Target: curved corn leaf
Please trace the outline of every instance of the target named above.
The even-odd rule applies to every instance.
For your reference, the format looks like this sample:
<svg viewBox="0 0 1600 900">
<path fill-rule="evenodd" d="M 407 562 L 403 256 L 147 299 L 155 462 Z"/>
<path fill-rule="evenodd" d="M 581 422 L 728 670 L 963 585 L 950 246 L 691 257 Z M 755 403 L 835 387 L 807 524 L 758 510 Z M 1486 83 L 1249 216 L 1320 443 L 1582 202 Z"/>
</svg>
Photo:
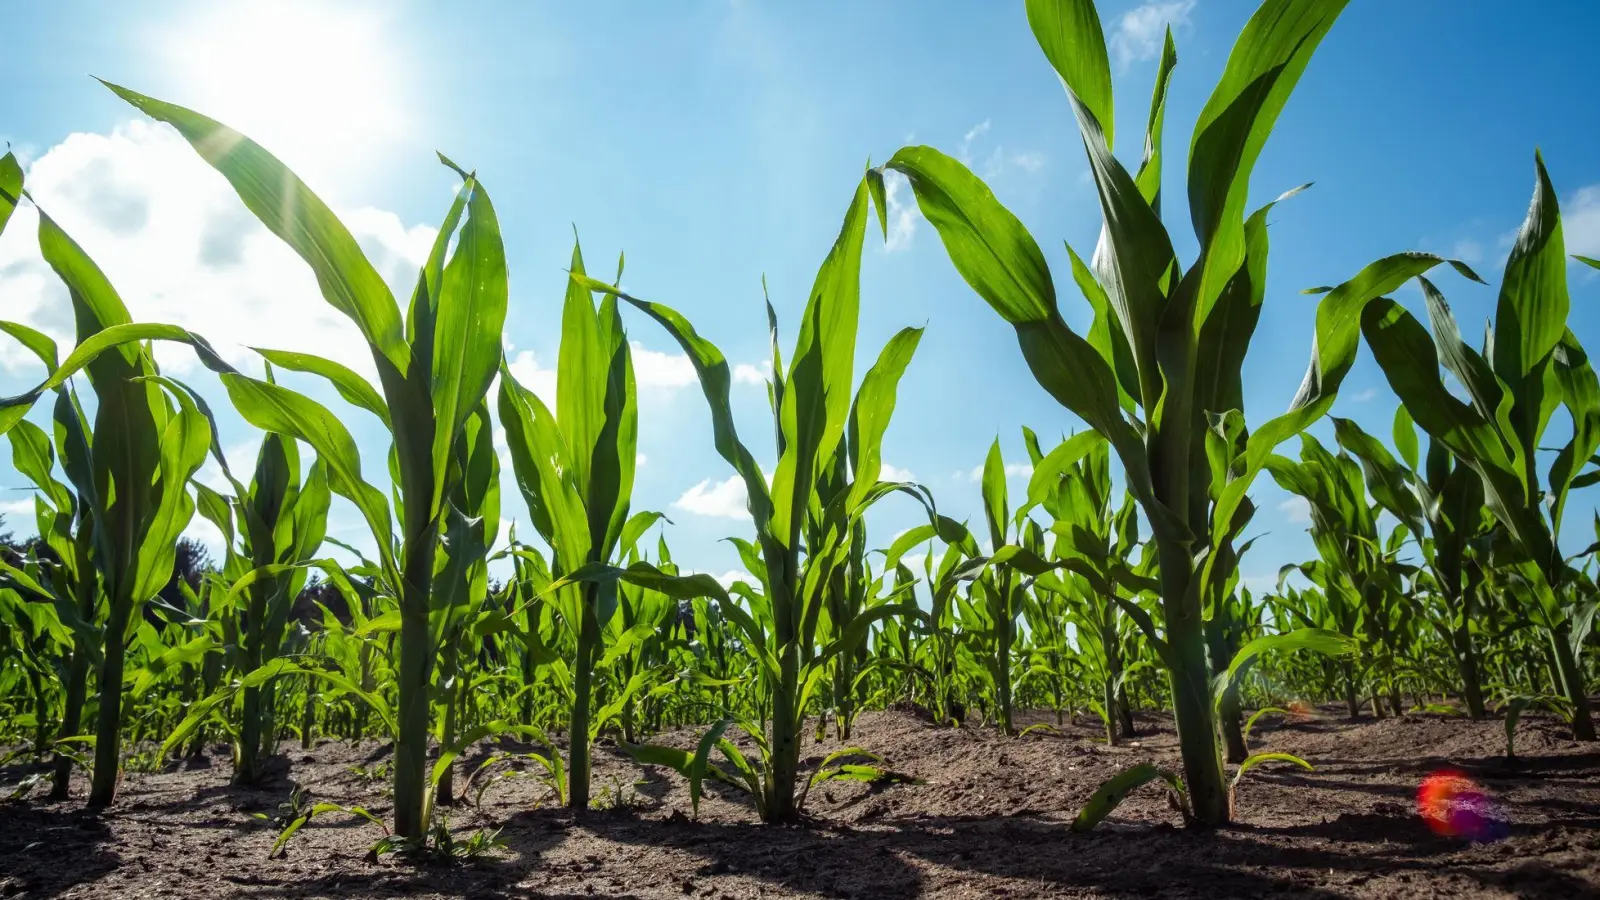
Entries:
<svg viewBox="0 0 1600 900">
<path fill-rule="evenodd" d="M 325 300 L 356 323 L 366 340 L 401 373 L 407 372 L 410 360 L 398 308 L 391 292 L 361 251 L 355 239 L 320 198 L 273 155 L 248 138 L 222 124 L 190 110 L 102 81 L 113 92 L 146 115 L 174 126 L 202 157 L 228 180 L 247 207 L 271 231 L 286 242 L 312 268 Z"/>
<path fill-rule="evenodd" d="M 1174 793 L 1182 794 L 1181 784 L 1175 774 L 1149 763 L 1139 763 L 1117 774 L 1101 784 L 1081 810 L 1071 826 L 1073 832 L 1087 832 L 1102 821 L 1135 789 L 1156 780 L 1164 781 Z"/>
</svg>

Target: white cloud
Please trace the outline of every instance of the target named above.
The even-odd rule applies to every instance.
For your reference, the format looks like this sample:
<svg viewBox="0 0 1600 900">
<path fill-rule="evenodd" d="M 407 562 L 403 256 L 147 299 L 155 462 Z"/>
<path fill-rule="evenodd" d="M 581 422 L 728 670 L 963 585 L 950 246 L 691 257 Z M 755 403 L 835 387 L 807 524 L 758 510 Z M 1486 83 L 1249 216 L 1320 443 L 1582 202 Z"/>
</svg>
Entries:
<svg viewBox="0 0 1600 900">
<path fill-rule="evenodd" d="M 1581 188 L 1562 205 L 1562 221 L 1566 251 L 1570 254 L 1584 255 L 1593 258 L 1600 258 L 1600 183 Z"/>
<path fill-rule="evenodd" d="M 1279 503 L 1278 508 L 1288 522 L 1294 524 L 1311 524 L 1311 504 L 1306 498 L 1295 495 Z"/>
<path fill-rule="evenodd" d="M 1479 242 L 1471 239 L 1462 239 L 1455 242 L 1451 252 L 1453 257 L 1469 264 L 1475 264 L 1484 260 L 1484 248 Z"/>
<path fill-rule="evenodd" d="M 1369 402 L 1378 396 L 1378 392 L 1376 388 L 1366 388 L 1352 395 L 1351 400 L 1357 403 L 1364 403 Z"/>
<path fill-rule="evenodd" d="M 697 375 L 691 362 L 686 355 L 661 352 L 645 348 L 637 341 L 630 341 L 630 348 L 634 366 L 636 387 L 641 391 L 657 391 L 670 394 L 684 387 L 697 384 Z M 557 394 L 557 369 L 544 367 L 534 351 L 522 350 L 512 353 L 509 367 L 519 383 L 535 393 L 553 410 Z"/>
<path fill-rule="evenodd" d="M 644 467 L 648 462 L 648 458 L 646 454 L 642 452 L 638 452 L 636 455 L 636 467 Z"/>
<path fill-rule="evenodd" d="M 247 211 L 230 186 L 170 128 L 140 120 L 116 127 L 110 134 L 75 133 L 47 151 L 28 170 L 26 184 L 32 196 L 92 257 L 115 287 L 136 321 L 179 323 L 208 339 L 228 362 L 258 371 L 261 362 L 246 346 L 286 348 L 334 359 L 370 376 L 373 371 L 370 355 L 354 324 L 324 301 L 309 267 Z M 75 329 L 65 289 L 39 255 L 35 233 L 38 213 L 26 205 L 17 212 L 0 243 L 0 296 L 6 296 L 7 317 L 36 327 L 68 346 Z M 407 296 L 416 272 L 431 246 L 436 231 L 426 224 L 407 227 L 395 213 L 371 208 L 337 211 L 379 273 L 401 297 Z M 156 359 L 168 373 L 182 375 L 197 366 L 191 349 L 158 341 Z M 13 342 L 0 342 L 0 366 L 14 370 L 38 365 Z"/>
<path fill-rule="evenodd" d="M 1033 470 L 1032 465 L 1027 463 L 1013 463 L 1005 465 L 1004 470 L 1008 479 L 1026 479 L 1031 477 Z M 984 465 L 978 465 L 967 472 L 966 477 L 973 482 L 981 482 L 984 474 Z"/>
<path fill-rule="evenodd" d="M 1125 13 L 1118 20 L 1109 42 L 1109 48 L 1119 68 L 1126 68 L 1130 63 L 1155 59 L 1160 54 L 1166 29 L 1170 26 L 1175 30 L 1189 24 L 1189 17 L 1195 5 L 1195 0 L 1167 0 L 1167 2 L 1148 2 Z"/>
<path fill-rule="evenodd" d="M 957 156 L 963 163 L 970 165 L 972 160 L 971 151 L 973 143 L 987 134 L 991 126 L 991 121 L 987 119 L 979 123 L 968 130 L 962 139 Z"/>
<path fill-rule="evenodd" d="M 674 507 L 696 515 L 731 518 L 748 518 L 747 493 L 742 477 L 734 475 L 725 480 L 715 482 L 711 479 L 705 479 L 693 486 L 673 503 Z"/>
<path fill-rule="evenodd" d="M 549 407 L 553 410 L 556 402 L 557 373 L 555 369 L 542 367 L 533 351 L 525 350 L 516 352 L 508 366 L 516 382 L 534 393 Z"/>
<path fill-rule="evenodd" d="M 223 448 L 223 454 L 234 477 L 247 485 L 251 480 L 261 445 L 260 436 L 254 439 L 232 444 Z M 195 480 L 213 489 L 230 495 L 235 491 L 224 475 L 213 454 L 209 454 L 195 476 Z M 316 457 L 302 444 L 300 449 L 302 470 Z"/>
<path fill-rule="evenodd" d="M 226 556 L 223 533 L 212 521 L 196 513 L 184 530 L 182 536 L 198 541 L 204 546 L 213 560 L 220 564 Z"/>
<path fill-rule="evenodd" d="M 1278 577 L 1277 573 L 1265 573 L 1263 574 L 1250 574 L 1242 575 L 1240 579 L 1241 586 L 1248 589 L 1257 596 L 1274 593 L 1277 589 Z"/>
<path fill-rule="evenodd" d="M 907 200 L 909 182 L 901 173 L 887 170 L 884 175 L 887 225 L 887 236 L 884 246 L 885 252 L 896 252 L 910 247 L 920 213 L 915 203 Z"/>
<path fill-rule="evenodd" d="M 914 574 L 921 575 L 924 571 L 925 566 L 928 554 L 924 553 L 914 553 L 912 554 L 907 554 L 901 557 L 900 563 L 906 567 Z"/>
<path fill-rule="evenodd" d="M 881 464 L 879 479 L 886 481 L 915 481 L 915 475 L 908 470 L 897 467 L 886 462 Z"/>
<path fill-rule="evenodd" d="M 1045 163 L 1045 158 L 1041 152 L 1026 152 L 1013 155 L 1011 163 L 1031 174 L 1041 170 Z"/>
<path fill-rule="evenodd" d="M 630 345 L 637 387 L 641 390 L 657 390 L 670 392 L 698 383 L 698 377 L 693 364 L 685 354 L 676 354 L 650 350 L 644 347 L 637 341 L 631 341 Z"/>
<path fill-rule="evenodd" d="M 725 589 L 730 587 L 736 582 L 741 581 L 754 586 L 760 586 L 756 578 L 749 573 L 742 570 L 735 569 L 719 574 L 714 574 L 713 578 Z"/>
<path fill-rule="evenodd" d="M 32 530 L 32 524 L 34 520 L 36 505 L 34 497 L 30 493 L 23 499 L 0 501 L 0 516 L 7 520 L 7 528 L 15 530 L 20 521 L 26 523 L 23 530 Z"/>
<path fill-rule="evenodd" d="M 767 383 L 771 365 L 770 361 L 764 361 L 759 366 L 746 363 L 740 363 L 735 365 L 732 375 L 734 383 L 758 385 Z"/>
<path fill-rule="evenodd" d="M 1020 169 L 1031 175 L 1043 169 L 1046 159 L 1043 154 L 1035 151 L 1008 154 L 1002 145 L 996 144 L 988 153 L 979 171 L 982 178 L 992 180 L 1004 175 L 1008 169 Z M 957 155 L 961 162 L 970 168 L 974 166 L 974 150 L 991 129 L 991 121 L 986 119 L 966 132 L 960 143 Z M 890 229 L 898 222 L 893 212 L 894 207 L 891 201 Z M 893 200 L 892 194 L 885 199 Z M 909 231 L 906 238 L 909 242 Z"/>
</svg>

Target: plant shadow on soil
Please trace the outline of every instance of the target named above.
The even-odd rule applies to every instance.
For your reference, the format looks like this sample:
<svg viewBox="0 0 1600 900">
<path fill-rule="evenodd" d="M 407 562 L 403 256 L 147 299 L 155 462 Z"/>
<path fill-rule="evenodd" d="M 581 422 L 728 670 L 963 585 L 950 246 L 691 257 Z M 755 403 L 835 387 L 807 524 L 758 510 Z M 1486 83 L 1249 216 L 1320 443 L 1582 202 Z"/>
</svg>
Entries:
<svg viewBox="0 0 1600 900">
<path fill-rule="evenodd" d="M 1087 835 L 1070 832 L 1071 817 L 1103 779 L 1137 761 L 1176 766 L 1176 742 L 1166 721 L 1149 716 L 1136 743 L 1105 748 L 1094 722 L 1021 738 L 1003 738 L 988 730 L 939 728 L 900 711 L 865 714 L 850 744 L 870 748 L 920 783 L 889 786 L 821 785 L 811 794 L 807 824 L 785 827 L 759 825 L 744 794 L 710 782 L 696 821 L 690 821 L 687 786 L 675 772 L 636 765 L 610 747 L 596 753 L 594 785 L 622 785 L 629 806 L 576 814 L 550 807 L 547 792 L 530 778 L 497 780 L 484 791 L 481 807 L 463 801 L 446 811 L 457 834 L 498 829 L 503 851 L 451 867 L 365 862 L 366 850 L 381 832 L 357 819 L 331 815 L 308 824 L 281 859 L 265 860 L 275 832 L 248 815 L 272 810 L 300 785 L 314 798 L 390 811 L 382 790 L 353 772 L 381 756 L 380 748 L 324 742 L 313 751 L 291 750 L 276 778 L 257 788 L 230 786 L 226 763 L 129 777 L 118 805 L 98 818 L 81 812 L 81 802 L 0 805 L 0 897 L 351 898 L 408 897 L 840 897 L 883 898 L 997 896 L 1406 898 L 1428 896 L 1546 898 L 1600 897 L 1600 753 L 1566 740 L 1560 724 L 1530 716 L 1518 726 L 1518 761 L 1505 761 L 1503 724 L 1424 715 L 1351 723 L 1326 710 L 1318 722 L 1257 727 L 1252 748 L 1302 754 L 1318 766 L 1316 772 L 1261 767 L 1247 776 L 1239 792 L 1237 824 L 1213 833 L 1186 832 L 1158 787 L 1137 790 L 1101 828 Z M 1433 834 L 1416 814 L 1414 796 L 1420 777 L 1445 765 L 1466 772 L 1494 793 L 1510 822 L 1509 838 L 1483 846 Z M 805 752 L 811 765 L 841 743 L 808 739 Z M 662 742 L 691 748 L 699 735 L 689 728 L 659 736 Z M 457 790 L 471 799 L 464 783 L 476 764 L 463 764 Z M 484 760 L 492 750 L 481 746 L 469 757 Z"/>
</svg>

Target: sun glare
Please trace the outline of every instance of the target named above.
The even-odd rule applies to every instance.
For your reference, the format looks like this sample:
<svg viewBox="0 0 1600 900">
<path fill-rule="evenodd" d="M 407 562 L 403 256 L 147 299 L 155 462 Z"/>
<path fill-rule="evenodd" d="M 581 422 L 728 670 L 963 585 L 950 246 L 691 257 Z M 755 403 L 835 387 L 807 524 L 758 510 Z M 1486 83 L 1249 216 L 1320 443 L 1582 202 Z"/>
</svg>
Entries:
<svg viewBox="0 0 1600 900">
<path fill-rule="evenodd" d="M 404 135 L 407 122 L 400 100 L 404 95 L 387 16 L 376 6 L 308 0 L 244 0 L 203 5 L 163 39 L 164 53 L 191 106 L 252 137 L 304 176 L 336 176 L 371 167 L 384 145 Z"/>
</svg>

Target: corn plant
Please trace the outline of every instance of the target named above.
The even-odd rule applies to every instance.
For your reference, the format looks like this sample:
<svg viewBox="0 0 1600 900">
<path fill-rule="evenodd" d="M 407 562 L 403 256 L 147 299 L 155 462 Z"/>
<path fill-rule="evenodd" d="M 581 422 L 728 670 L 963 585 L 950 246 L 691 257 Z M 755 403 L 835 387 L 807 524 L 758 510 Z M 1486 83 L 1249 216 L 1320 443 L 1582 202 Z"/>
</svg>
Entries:
<svg viewBox="0 0 1600 900">
<path fill-rule="evenodd" d="M 1395 688 L 1395 671 L 1401 644 L 1397 634 L 1411 604 L 1404 578 L 1415 570 L 1397 559 L 1409 532 L 1403 520 L 1386 538 L 1379 531 L 1380 504 L 1368 502 L 1361 466 L 1348 454 L 1332 454 L 1310 435 L 1302 435 L 1301 462 L 1275 455 L 1267 467 L 1281 487 L 1307 500 L 1312 518 L 1311 537 L 1320 554 L 1319 565 L 1300 565 L 1299 570 L 1321 589 L 1323 597 L 1333 599 L 1341 613 L 1334 616 L 1341 634 L 1360 639 L 1369 652 L 1369 659 L 1383 674 L 1394 714 L 1404 713 Z M 1382 715 L 1376 699 L 1373 708 Z"/>
<path fill-rule="evenodd" d="M 127 642 L 139 624 L 142 607 L 165 585 L 172 571 L 178 539 L 196 508 L 186 485 L 205 458 L 212 435 L 208 421 L 184 391 L 172 391 L 161 381 L 148 347 L 125 342 L 82 363 L 97 401 L 93 423 L 84 458 L 71 461 L 67 472 L 85 477 L 77 489 L 86 499 L 94 552 L 90 555 L 106 597 L 107 611 L 99 654 L 99 700 L 90 806 L 110 805 L 118 784 L 123 720 L 123 683 Z M 38 241 L 42 256 L 66 286 L 71 297 L 80 345 L 132 320 L 115 289 L 83 250 L 42 209 L 39 213 Z M 52 369 L 50 388 L 58 388 L 73 369 L 55 369 L 54 344 L 23 333 L 22 326 L 12 325 L 5 330 L 18 337 Z M 2 429 L 13 429 L 41 392 L 35 391 L 6 403 Z"/>
<path fill-rule="evenodd" d="M 1394 444 L 1404 465 L 1380 442 L 1349 419 L 1333 418 L 1339 444 L 1360 460 L 1369 494 L 1388 512 L 1418 535 L 1421 551 L 1434 587 L 1444 601 L 1441 630 L 1450 643 L 1464 702 L 1470 717 L 1478 720 L 1486 715 L 1479 661 L 1472 631 L 1480 619 L 1480 576 L 1472 545 L 1482 540 L 1486 531 L 1482 483 L 1472 469 L 1460 464 L 1443 444 L 1430 438 L 1425 457 L 1421 456 L 1411 415 L 1402 404 L 1396 411 L 1393 428 Z"/>
<path fill-rule="evenodd" d="M 1536 155 L 1534 196 L 1504 269 L 1495 315 L 1481 352 L 1465 343 L 1444 296 L 1431 282 L 1421 279 L 1432 335 L 1403 307 L 1390 298 L 1374 298 L 1358 307 L 1361 331 L 1392 388 L 1422 429 L 1480 477 L 1485 501 L 1515 550 L 1515 558 L 1504 563 L 1510 587 L 1526 600 L 1527 611 L 1547 636 L 1562 692 L 1570 705 L 1574 737 L 1586 741 L 1597 740 L 1579 658 L 1587 599 L 1570 589 L 1579 579 L 1558 545 L 1566 503 L 1583 466 L 1600 446 L 1600 384 L 1578 339 L 1568 327 L 1567 263 L 1558 200 L 1541 156 Z M 1565 407 L 1572 424 L 1572 437 L 1561 447 L 1542 481 L 1536 463 L 1541 439 L 1556 407 Z M 1465 388 L 1466 399 L 1459 398 L 1444 385 L 1441 365 Z"/>
<path fill-rule="evenodd" d="M 1240 422 L 1215 466 L 1208 459 L 1210 423 L 1241 409 L 1240 369 L 1264 298 L 1269 204 L 1245 216 L 1250 173 L 1278 115 L 1321 41 L 1345 6 L 1344 0 L 1267 0 L 1248 21 L 1194 130 L 1189 159 L 1189 204 L 1200 255 L 1185 271 L 1159 214 L 1166 89 L 1176 58 L 1169 35 L 1163 52 L 1140 164 L 1132 173 L 1114 156 L 1111 78 L 1104 34 L 1092 0 L 1028 0 L 1027 13 L 1036 38 L 1066 88 L 1097 186 L 1106 224 L 1090 266 L 1071 251 L 1073 278 L 1095 311 L 1087 338 L 1069 329 L 1058 308 L 1055 287 L 1042 252 L 1023 226 L 963 164 L 929 147 L 903 147 L 885 166 L 907 177 L 923 214 L 938 232 L 957 271 L 1015 329 L 1023 356 L 1042 388 L 1111 443 L 1157 543 L 1164 635 L 1149 634 L 1170 674 L 1189 797 L 1198 825 L 1226 822 L 1228 806 L 1208 687 L 1210 679 L 1204 632 L 1205 591 L 1228 566 L 1228 546 L 1251 483 L 1273 448 L 1326 413 L 1354 357 L 1355 329 L 1335 311 L 1386 292 L 1443 260 L 1422 253 L 1380 260 L 1334 290 L 1319 306 L 1316 342 L 1308 376 L 1288 411 L 1247 436 Z"/>
<path fill-rule="evenodd" d="M 153 337 L 188 342 L 221 378 L 241 416 L 258 428 L 306 442 L 328 466 L 329 488 L 354 503 L 373 532 L 381 562 L 383 589 L 398 599 L 400 630 L 395 775 L 395 832 L 408 839 L 422 839 L 430 809 L 425 757 L 436 647 L 429 623 L 438 606 L 433 584 L 436 567 L 449 564 L 451 548 L 440 543 L 459 469 L 451 464 L 458 442 L 498 368 L 507 293 L 504 254 L 490 197 L 475 177 L 447 162 L 463 181 L 420 276 L 404 318 L 387 287 L 327 206 L 271 154 L 244 136 L 200 114 L 112 85 L 112 91 L 151 117 L 172 125 L 231 184 L 247 207 L 311 266 L 326 300 L 352 320 L 368 343 L 384 394 L 341 364 L 305 354 L 263 351 L 273 365 L 327 378 L 344 398 L 372 413 L 391 429 L 400 535 L 396 541 L 388 500 L 363 478 L 355 442 L 338 418 L 319 403 L 286 388 L 242 375 L 220 360 L 203 340 L 173 325 L 129 325 L 85 344 L 100 328 L 127 323 L 126 311 L 80 327 L 80 348 L 44 385 L 6 405 L 13 420 L 39 395 L 86 365 L 97 392 L 125 382 L 128 398 L 99 406 L 103 417 L 135 400 L 145 403 L 155 421 L 160 387 L 131 377 L 155 374 L 135 342 Z M 77 294 L 104 303 L 114 295 L 79 251 L 51 235 L 41 245 Z M 137 565 L 131 585 L 122 566 L 108 566 L 107 590 L 113 599 L 107 648 L 130 611 L 129 592 L 135 597 L 157 573 Z M 143 497 L 168 481 L 147 476 L 117 501 L 157 510 L 164 495 Z M 102 706 L 97 758 L 113 759 L 116 702 Z M 205 452 L 205 417 L 180 410 L 185 451 L 195 445 Z M 108 803 L 115 778 L 109 772 L 94 798 Z M 149 445 L 157 441 L 150 423 L 134 420 Z M 121 683 L 108 652 L 106 682 Z M 183 457 L 173 473 L 199 458 Z M 177 534 L 161 537 L 169 551 Z M 145 528 L 138 535 L 152 541 L 155 533 Z"/>
<path fill-rule="evenodd" d="M 68 643 L 61 663 L 65 678 L 59 734 L 63 739 L 80 736 L 91 670 L 99 667 L 106 609 L 97 570 L 90 558 L 94 548 L 93 512 L 80 492 L 55 478 L 58 444 L 62 449 L 59 460 L 70 480 L 80 486 L 93 486 L 88 464 L 87 426 L 75 393 L 65 389 L 57 394 L 54 406 L 54 444 L 41 428 L 26 420 L 19 421 L 10 432 L 13 466 L 36 486 L 35 503 L 40 539 L 34 546 L 28 578 L 9 578 L 21 588 L 24 581 L 31 581 L 34 590 L 20 592 L 31 605 L 42 600 L 51 604 L 57 621 L 67 626 Z M 57 800 L 67 799 L 73 755 L 57 750 L 50 798 Z M 9 576 L 14 571 L 7 565 L 2 566 Z"/>
<path fill-rule="evenodd" d="M 255 573 L 242 589 L 242 602 L 236 601 L 232 630 L 239 653 L 237 671 L 244 676 L 280 655 L 291 607 L 308 575 L 303 565 L 311 560 L 323 541 L 331 498 L 326 466 L 319 458 L 302 473 L 296 440 L 269 433 L 262 440 L 250 485 L 235 482 L 232 501 L 203 486 L 197 486 L 201 512 L 217 524 L 225 539 L 224 581 L 234 584 Z M 264 745 L 263 724 L 273 718 L 267 686 L 252 686 L 243 690 L 239 736 L 236 745 L 234 778 L 241 783 L 254 783 L 260 776 Z M 231 590 L 224 596 L 231 600 L 236 593 Z"/>
<path fill-rule="evenodd" d="M 759 770 L 725 739 L 719 746 L 738 764 L 764 821 L 791 821 L 795 816 L 800 737 L 808 705 L 831 660 L 860 646 L 873 623 L 889 616 L 918 614 L 914 604 L 881 603 L 846 623 L 834 623 L 840 636 L 818 648 L 817 635 L 826 591 L 837 569 L 847 566 L 852 538 L 868 507 L 891 491 L 916 488 L 879 480 L 881 443 L 893 409 L 896 387 L 920 339 L 921 329 L 905 328 L 889 340 L 852 400 L 851 388 L 859 307 L 859 269 L 868 212 L 869 187 L 864 180 L 855 192 L 840 233 L 815 280 L 787 371 L 777 350 L 776 316 L 768 306 L 774 352 L 770 391 L 779 459 L 770 485 L 734 426 L 729 399 L 730 373 L 725 357 L 677 312 L 658 303 L 640 300 L 591 278 L 581 278 L 586 287 L 622 297 L 664 326 L 693 362 L 712 413 L 716 447 L 742 479 L 759 540 L 761 593 L 751 595 L 762 608 L 752 617 L 723 595 L 718 608 L 741 628 L 744 648 L 758 664 L 758 693 L 770 725 L 763 737 L 759 726 L 744 727 L 760 744 Z M 715 583 L 700 575 L 700 590 L 722 595 Z M 724 724 L 707 736 L 715 744 Z"/>
<path fill-rule="evenodd" d="M 1036 587 L 1064 598 L 1085 659 L 1099 675 L 1102 691 L 1091 703 L 1104 720 L 1108 744 L 1133 735 L 1134 725 L 1125 690 L 1124 634 L 1133 623 L 1113 597 L 1120 590 L 1128 593 L 1128 599 L 1149 587 L 1149 577 L 1132 557 L 1141 550 L 1135 504 L 1126 494 L 1120 506 L 1114 506 L 1107 443 L 1092 431 L 1066 440 L 1049 455 L 1037 458 L 1028 489 L 1029 507 L 1037 506 L 1051 517 L 1050 532 L 1055 536 L 1050 558 L 1067 571 L 1060 575 L 1040 575 Z"/>
<path fill-rule="evenodd" d="M 550 575 L 562 580 L 589 567 L 613 564 L 629 530 L 629 545 L 655 520 L 654 513 L 630 520 L 629 511 L 636 459 L 637 401 L 631 356 L 615 297 L 606 295 L 597 311 L 591 292 L 576 279 L 584 274 L 582 255 L 575 246 L 563 313 L 555 414 L 538 396 L 518 383 L 508 367 L 501 365 L 498 404 L 518 481 L 535 527 L 552 549 Z M 590 801 L 590 754 L 593 683 L 605 629 L 618 607 L 616 580 L 586 580 L 559 588 L 552 599 L 574 638 L 569 744 L 568 806 L 586 810 Z"/>
</svg>

